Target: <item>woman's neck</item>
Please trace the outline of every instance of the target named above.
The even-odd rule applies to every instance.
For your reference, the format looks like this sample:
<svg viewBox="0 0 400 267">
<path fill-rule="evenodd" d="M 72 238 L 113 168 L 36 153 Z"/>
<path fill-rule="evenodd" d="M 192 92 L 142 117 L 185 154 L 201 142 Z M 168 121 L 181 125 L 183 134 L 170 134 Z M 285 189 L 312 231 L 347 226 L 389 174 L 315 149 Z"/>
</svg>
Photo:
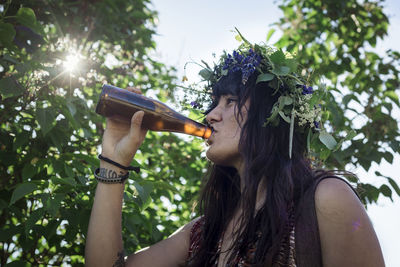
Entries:
<svg viewBox="0 0 400 267">
<path fill-rule="evenodd" d="M 255 208 L 255 213 L 264 205 L 266 198 L 266 186 L 265 179 L 262 179 L 258 186 L 256 199 Z M 242 163 L 237 169 L 240 176 L 240 184 L 241 194 L 243 197 L 243 193 L 245 186 L 245 181 L 244 176 L 245 178 L 245 171 L 244 164 L 242 161 Z M 239 207 L 240 209 L 242 208 L 240 207 Z"/>
</svg>

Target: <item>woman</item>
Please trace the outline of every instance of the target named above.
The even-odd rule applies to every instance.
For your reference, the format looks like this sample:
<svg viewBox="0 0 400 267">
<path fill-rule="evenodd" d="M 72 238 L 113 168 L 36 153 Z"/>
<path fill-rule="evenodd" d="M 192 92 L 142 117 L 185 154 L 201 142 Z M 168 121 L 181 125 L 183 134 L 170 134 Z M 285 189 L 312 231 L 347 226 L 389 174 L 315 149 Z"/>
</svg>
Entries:
<svg viewBox="0 0 400 267">
<path fill-rule="evenodd" d="M 86 250 L 87 266 L 302 266 L 385 266 L 376 235 L 365 211 L 356 194 L 348 184 L 329 172 L 313 170 L 307 157 L 307 135 L 311 130 L 315 133 L 319 131 L 319 108 L 311 105 L 313 90 L 296 74 L 294 61 L 281 52 L 262 46 L 244 43 L 236 52 L 222 56 L 220 64 L 204 72 L 213 96 L 213 101 L 207 113 L 206 120 L 214 131 L 208 142 L 207 158 L 213 162 L 212 170 L 200 198 L 200 216 L 181 228 L 168 238 L 123 259 L 123 248 L 121 232 L 121 210 L 124 185 L 119 183 L 107 184 L 107 179 L 118 177 L 122 179 L 127 171 L 103 160 L 100 164 L 101 171 L 96 174 L 99 180 L 89 226 Z M 144 139 L 147 130 L 140 127 L 144 112 L 139 111 L 133 115 L 130 126 L 107 118 L 107 125 L 103 140 L 102 155 L 123 166 L 128 166 Z"/>
</svg>

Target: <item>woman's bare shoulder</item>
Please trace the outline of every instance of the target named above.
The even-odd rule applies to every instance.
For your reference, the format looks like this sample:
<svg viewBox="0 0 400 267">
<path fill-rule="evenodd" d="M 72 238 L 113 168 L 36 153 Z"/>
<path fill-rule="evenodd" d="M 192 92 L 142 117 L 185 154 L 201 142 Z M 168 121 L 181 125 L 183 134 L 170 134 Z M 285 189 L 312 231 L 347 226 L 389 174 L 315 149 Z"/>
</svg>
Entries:
<svg viewBox="0 0 400 267">
<path fill-rule="evenodd" d="M 326 178 L 318 184 L 315 194 L 315 203 L 321 242 L 321 246 L 324 266 L 384 266 L 383 258 L 380 246 L 377 237 L 364 207 L 350 185 L 342 180 L 334 178 Z"/>
</svg>

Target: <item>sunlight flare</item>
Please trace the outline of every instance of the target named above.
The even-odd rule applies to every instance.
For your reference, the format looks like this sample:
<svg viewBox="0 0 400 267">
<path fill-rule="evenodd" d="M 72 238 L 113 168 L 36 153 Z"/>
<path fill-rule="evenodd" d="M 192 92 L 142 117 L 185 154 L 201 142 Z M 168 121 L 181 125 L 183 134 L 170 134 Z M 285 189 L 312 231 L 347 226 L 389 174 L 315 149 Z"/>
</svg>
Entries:
<svg viewBox="0 0 400 267">
<path fill-rule="evenodd" d="M 71 72 L 73 72 L 77 70 L 79 62 L 80 62 L 80 57 L 78 53 L 69 53 L 71 54 L 67 55 L 65 60 L 63 63 L 63 65 L 66 71 Z"/>
</svg>

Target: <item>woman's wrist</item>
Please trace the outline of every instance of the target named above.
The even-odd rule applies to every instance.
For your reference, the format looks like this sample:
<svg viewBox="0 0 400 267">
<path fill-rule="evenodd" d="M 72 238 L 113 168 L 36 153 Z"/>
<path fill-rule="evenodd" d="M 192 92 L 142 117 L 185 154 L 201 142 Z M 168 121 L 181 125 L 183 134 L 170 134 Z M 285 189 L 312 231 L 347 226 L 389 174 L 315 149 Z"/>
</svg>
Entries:
<svg viewBox="0 0 400 267">
<path fill-rule="evenodd" d="M 104 179 L 115 179 L 119 177 L 124 176 L 128 173 L 128 171 L 117 167 L 116 166 L 106 162 L 102 160 L 100 160 L 100 165 L 98 173 L 98 176 L 102 177 Z"/>
</svg>

